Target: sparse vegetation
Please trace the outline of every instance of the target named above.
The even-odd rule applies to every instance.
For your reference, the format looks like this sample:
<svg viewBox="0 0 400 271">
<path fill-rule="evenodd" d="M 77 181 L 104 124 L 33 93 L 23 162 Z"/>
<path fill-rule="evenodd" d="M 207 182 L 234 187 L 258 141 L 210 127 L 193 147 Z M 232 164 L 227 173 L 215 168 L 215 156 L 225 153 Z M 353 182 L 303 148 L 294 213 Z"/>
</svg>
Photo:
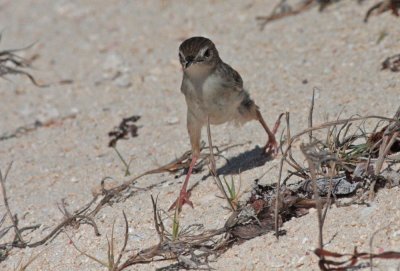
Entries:
<svg viewBox="0 0 400 271">
<path fill-rule="evenodd" d="M 165 269 L 212 269 L 211 262 L 234 246 L 267 233 L 275 234 L 276 238 L 286 234 L 282 226 L 293 218 L 309 215 L 311 209 L 316 209 L 315 214 L 318 226 L 318 246 L 311 257 L 317 256 L 320 270 L 352 270 L 364 268 L 374 268 L 374 260 L 400 260 L 400 252 L 393 250 L 374 252 L 372 246 L 375 233 L 370 236 L 370 251 L 354 249 L 351 254 L 329 248 L 324 233 L 324 226 L 333 204 L 338 208 L 354 205 L 371 205 L 377 193 L 384 188 L 400 187 L 400 106 L 393 116 L 376 115 L 341 117 L 315 124 L 314 117 L 314 95 L 313 91 L 307 124 L 294 134 L 291 125 L 291 112 L 284 113 L 286 124 L 281 134 L 279 176 L 268 176 L 269 185 L 255 181 L 249 197 L 245 199 L 242 184 L 252 181 L 242 177 L 240 167 L 234 171 L 236 175 L 228 176 L 217 169 L 218 159 L 225 159 L 227 166 L 232 159 L 224 158 L 224 152 L 240 145 L 213 146 L 210 124 L 207 125 L 208 145 L 202 144 L 202 154 L 195 170 L 200 171 L 208 167 L 209 173 L 218 188 L 217 196 L 224 198 L 223 209 L 229 210 L 228 217 L 214 216 L 223 226 L 212 228 L 202 224 L 186 224 L 180 207 L 172 213 L 163 210 L 160 203 L 167 204 L 163 197 L 151 198 L 152 214 L 153 229 L 158 241 L 147 247 L 138 247 L 129 237 L 129 225 L 127 216 L 123 211 L 124 233 L 118 236 L 115 230 L 116 220 L 99 216 L 106 206 L 130 208 L 125 201 L 143 191 L 150 191 L 168 184 L 170 178 L 163 175 L 160 183 L 139 185 L 139 180 L 151 174 L 171 173 L 180 176 L 184 175 L 190 163 L 191 152 L 187 151 L 167 164 L 137 172 L 133 168 L 132 159 L 116 146 L 119 141 L 138 137 L 140 115 L 136 115 L 123 119 L 109 134 L 108 146 L 112 148 L 123 165 L 126 179 L 120 180 L 115 177 L 103 177 L 98 188 L 83 206 L 69 207 L 70 198 L 58 199 L 58 208 L 62 215 L 60 221 L 40 221 L 26 226 L 21 219 L 29 206 L 15 208 L 15 199 L 12 194 L 15 188 L 8 185 L 16 180 L 9 173 L 23 169 L 13 167 L 13 161 L 4 169 L 0 169 L 0 185 L 2 201 L 0 219 L 0 263 L 5 262 L 19 250 L 37 248 L 27 260 L 22 257 L 13 270 L 27 270 L 62 233 L 67 234 L 72 248 L 105 270 L 114 271 L 128 270 L 132 266 L 163 261 L 167 262 Z M 28 72 L 37 56 L 25 59 L 16 53 L 27 48 L 0 51 L 0 77 L 5 79 L 9 75 L 23 75 L 35 86 L 46 87 L 52 84 L 41 84 Z M 281 0 L 270 15 L 256 18 L 263 29 L 269 22 L 300 13 L 315 7 L 322 11 L 340 0 L 306 0 L 293 7 L 285 0 Z M 67 120 L 76 119 L 79 115 L 75 113 L 52 118 L 47 121 L 28 122 L 9 133 L 1 131 L 0 142 L 21 138 L 42 128 L 60 126 Z M 66 233 L 67 229 L 76 232 L 87 226 L 94 234 L 84 235 L 85 241 L 97 238 L 107 246 L 101 257 L 94 255 L 91 247 L 83 248 L 80 239 Z M 389 11 L 398 16 L 400 2 L 395 0 L 383 0 L 369 8 L 365 16 L 365 23 L 373 16 Z M 395 55 L 382 62 L 382 70 L 400 71 L 400 55 Z M 111 225 L 111 229 L 104 229 L 110 236 L 101 237 L 99 223 Z M 382 31 L 376 45 L 381 45 L 388 32 Z M 199 182 L 187 191 L 193 191 L 203 184 Z M 62 80 L 58 84 L 70 84 L 71 80 Z M 281 114 L 276 123 L 280 122 Z"/>
</svg>

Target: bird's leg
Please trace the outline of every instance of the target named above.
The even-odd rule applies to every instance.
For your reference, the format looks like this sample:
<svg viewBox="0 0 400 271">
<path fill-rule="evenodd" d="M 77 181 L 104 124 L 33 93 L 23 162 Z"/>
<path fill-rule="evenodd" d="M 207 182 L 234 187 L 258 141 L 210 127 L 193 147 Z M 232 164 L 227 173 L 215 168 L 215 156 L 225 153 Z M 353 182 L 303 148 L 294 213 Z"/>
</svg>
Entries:
<svg viewBox="0 0 400 271">
<path fill-rule="evenodd" d="M 193 203 L 189 200 L 190 194 L 187 190 L 188 183 L 194 167 L 196 163 L 198 156 L 194 155 L 193 154 L 189 169 L 184 182 L 180 191 L 179 197 L 177 199 L 174 203 L 170 206 L 169 211 L 173 210 L 174 208 L 178 208 L 179 213 L 180 212 L 183 205 L 186 204 L 190 205 L 193 209 Z"/>
<path fill-rule="evenodd" d="M 268 140 L 265 146 L 264 145 L 264 150 L 268 152 L 273 152 L 274 156 L 275 155 L 278 153 L 278 144 L 275 137 L 275 134 L 280 124 L 280 118 L 282 115 L 280 116 L 274 126 L 273 130 L 271 131 L 264 120 L 259 110 L 257 109 L 256 115 L 257 113 L 257 119 L 261 124 L 265 130 L 268 135 Z"/>
<path fill-rule="evenodd" d="M 169 209 L 170 210 L 178 208 L 179 213 L 183 205 L 186 204 L 190 205 L 193 209 L 193 203 L 189 200 L 190 194 L 187 190 L 188 185 L 190 177 L 197 160 L 200 155 L 200 146 L 201 130 L 202 126 L 200 122 L 188 111 L 187 120 L 187 124 L 188 132 L 192 148 L 192 159 L 190 164 L 189 169 L 179 195 L 178 199 L 173 203 Z"/>
</svg>

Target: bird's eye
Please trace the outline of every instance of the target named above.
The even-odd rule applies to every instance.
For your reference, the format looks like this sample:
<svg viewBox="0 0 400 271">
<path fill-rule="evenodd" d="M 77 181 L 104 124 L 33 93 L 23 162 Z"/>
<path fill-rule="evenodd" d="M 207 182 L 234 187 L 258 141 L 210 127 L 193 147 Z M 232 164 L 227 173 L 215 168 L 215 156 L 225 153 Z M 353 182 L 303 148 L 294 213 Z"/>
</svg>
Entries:
<svg viewBox="0 0 400 271">
<path fill-rule="evenodd" d="M 208 49 L 204 52 L 203 56 L 206 58 L 208 58 L 210 55 L 210 50 Z"/>
</svg>

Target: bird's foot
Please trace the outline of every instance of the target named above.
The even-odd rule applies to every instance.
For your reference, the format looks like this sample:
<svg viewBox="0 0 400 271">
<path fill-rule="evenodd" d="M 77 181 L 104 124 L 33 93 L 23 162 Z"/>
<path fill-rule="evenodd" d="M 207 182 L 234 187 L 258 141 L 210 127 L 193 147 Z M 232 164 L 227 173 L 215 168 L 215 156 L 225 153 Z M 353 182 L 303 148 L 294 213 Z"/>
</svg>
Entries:
<svg viewBox="0 0 400 271">
<path fill-rule="evenodd" d="M 278 117 L 273 128 L 271 132 L 268 133 L 269 138 L 266 144 L 263 149 L 264 151 L 264 153 L 273 153 L 271 154 L 275 156 L 277 155 L 279 150 L 279 146 L 276 140 L 275 135 L 280 125 L 280 121 L 284 113 L 281 113 Z"/>
<path fill-rule="evenodd" d="M 276 137 L 270 137 L 266 144 L 263 148 L 264 152 L 269 154 L 270 153 L 275 156 L 278 154 L 279 148 L 278 144 L 275 138 Z"/>
<path fill-rule="evenodd" d="M 172 204 L 168 210 L 169 211 L 170 211 L 176 208 L 178 209 L 178 212 L 181 212 L 182 206 L 185 204 L 187 204 L 194 208 L 193 204 L 190 200 L 189 198 L 191 194 L 191 192 L 190 191 L 182 190 L 181 189 L 180 194 L 176 201 Z"/>
</svg>

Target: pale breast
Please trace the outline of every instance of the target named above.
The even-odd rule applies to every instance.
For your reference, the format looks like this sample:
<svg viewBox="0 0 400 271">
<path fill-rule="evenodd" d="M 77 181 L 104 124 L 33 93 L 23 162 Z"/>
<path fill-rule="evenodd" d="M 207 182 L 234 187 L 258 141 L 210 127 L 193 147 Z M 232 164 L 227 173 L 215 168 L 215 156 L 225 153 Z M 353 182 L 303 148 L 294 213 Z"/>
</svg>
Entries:
<svg viewBox="0 0 400 271">
<path fill-rule="evenodd" d="M 188 78 L 184 78 L 182 85 L 182 91 L 185 95 L 188 108 L 197 118 L 202 120 L 205 124 L 209 115 L 211 124 L 218 124 L 233 120 L 237 116 L 238 108 L 243 98 L 240 91 L 228 84 L 217 74 L 209 75 L 206 80 L 199 82 L 194 82 Z"/>
</svg>

